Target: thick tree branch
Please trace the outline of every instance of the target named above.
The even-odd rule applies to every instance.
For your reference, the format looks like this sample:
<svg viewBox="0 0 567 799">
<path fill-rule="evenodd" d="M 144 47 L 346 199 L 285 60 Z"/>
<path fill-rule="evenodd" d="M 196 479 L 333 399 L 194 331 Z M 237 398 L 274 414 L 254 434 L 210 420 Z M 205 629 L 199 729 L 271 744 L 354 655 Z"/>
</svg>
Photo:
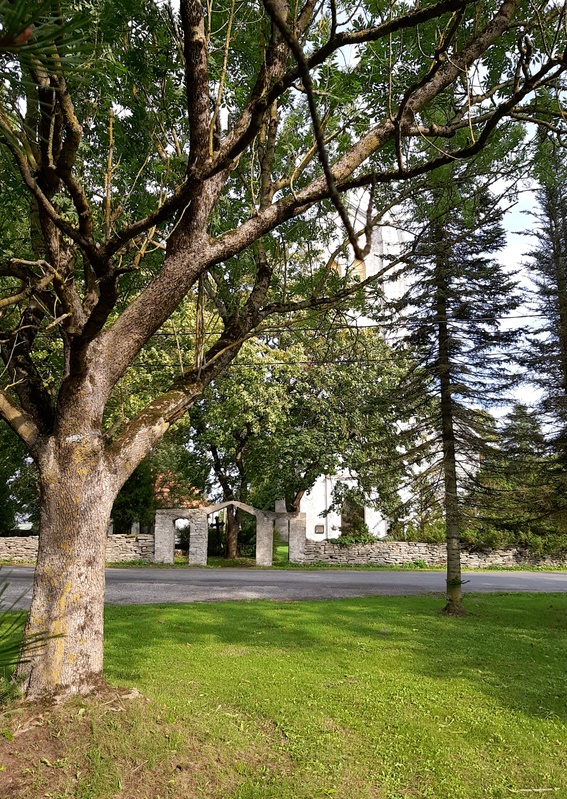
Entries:
<svg viewBox="0 0 567 799">
<path fill-rule="evenodd" d="M 0 389 L 0 415 L 12 428 L 26 445 L 34 458 L 37 458 L 42 437 L 38 428 L 32 416 L 24 411 L 15 404 L 4 389 Z"/>
<path fill-rule="evenodd" d="M 140 461 L 163 436 L 169 427 L 185 413 L 202 394 L 207 385 L 235 358 L 246 338 L 239 338 L 240 325 L 224 334 L 207 353 L 203 366 L 189 370 L 176 380 L 168 391 L 150 403 L 133 419 L 127 424 L 113 442 L 108 447 L 105 456 L 111 470 L 125 480 Z"/>
<path fill-rule="evenodd" d="M 229 166 L 236 157 L 240 155 L 260 130 L 265 110 L 288 90 L 302 75 L 298 64 L 286 72 L 288 48 L 284 41 L 273 53 L 271 62 L 259 76 L 248 105 L 244 110 L 235 126 L 225 139 L 217 155 L 211 165 L 209 174 Z M 469 0 L 444 0 L 426 7 L 392 19 L 375 27 L 354 32 L 337 34 L 324 45 L 308 57 L 307 64 L 309 71 L 321 65 L 332 55 L 341 48 L 380 40 L 402 30 L 412 29 L 423 23 L 465 7 Z"/>
<path fill-rule="evenodd" d="M 57 98 L 61 109 L 65 131 L 65 135 L 56 164 L 56 170 L 66 186 L 74 204 L 79 218 L 79 232 L 86 243 L 93 245 L 93 228 L 92 211 L 83 187 L 74 175 L 73 170 L 81 140 L 82 130 L 75 113 L 72 101 L 68 91 L 66 82 L 60 73 L 55 82 Z"/>
<path fill-rule="evenodd" d="M 168 251 L 163 265 L 156 279 L 136 298 L 111 327 L 102 334 L 104 348 L 108 356 L 109 367 L 105 380 L 108 392 L 126 370 L 130 362 L 151 337 L 171 315 L 183 298 L 210 264 L 209 252 L 210 246 L 207 228 L 209 216 L 216 203 L 225 184 L 226 174 L 220 174 L 195 190 L 186 209 L 175 230 L 168 240 Z"/>
<path fill-rule="evenodd" d="M 209 159 L 209 96 L 208 59 L 202 4 L 196 0 L 181 0 L 180 7 L 182 24 L 184 33 L 185 74 L 190 136 L 190 151 L 188 167 L 190 173 L 196 166 L 200 173 Z"/>
<path fill-rule="evenodd" d="M 42 433 L 49 434 L 53 428 L 54 414 L 51 396 L 30 356 L 31 347 L 39 328 L 40 323 L 43 318 L 43 311 L 31 303 L 22 318 L 20 326 L 15 332 L 0 338 L 0 352 L 23 411 L 33 418 Z"/>
</svg>

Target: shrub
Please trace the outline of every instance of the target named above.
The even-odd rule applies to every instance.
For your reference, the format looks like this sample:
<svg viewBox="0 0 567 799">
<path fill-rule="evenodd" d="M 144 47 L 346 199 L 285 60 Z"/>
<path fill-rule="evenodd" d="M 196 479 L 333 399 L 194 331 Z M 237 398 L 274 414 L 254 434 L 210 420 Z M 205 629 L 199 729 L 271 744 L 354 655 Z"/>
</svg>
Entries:
<svg viewBox="0 0 567 799">
<path fill-rule="evenodd" d="M 349 524 L 347 533 L 341 533 L 340 537 L 328 540 L 332 543 L 334 543 L 341 547 L 348 547 L 361 544 L 375 543 L 377 539 L 370 533 L 367 525 L 362 519 L 358 519 Z"/>
<path fill-rule="evenodd" d="M 411 522 L 405 525 L 400 525 L 391 530 L 387 536 L 387 540 L 394 541 L 402 541 L 435 544 L 444 543 L 446 539 L 445 528 L 445 522 L 441 519 L 437 519 L 426 523 L 418 525 Z"/>
</svg>

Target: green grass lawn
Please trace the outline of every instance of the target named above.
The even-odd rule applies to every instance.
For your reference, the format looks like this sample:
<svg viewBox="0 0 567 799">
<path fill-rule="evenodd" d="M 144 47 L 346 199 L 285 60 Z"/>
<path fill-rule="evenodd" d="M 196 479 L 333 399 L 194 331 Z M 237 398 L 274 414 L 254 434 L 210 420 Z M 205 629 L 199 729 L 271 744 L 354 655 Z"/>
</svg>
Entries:
<svg viewBox="0 0 567 799">
<path fill-rule="evenodd" d="M 334 797 L 427 797 L 459 799 L 523 795 L 567 797 L 567 598 L 563 596 L 496 595 L 467 597 L 468 617 L 453 620 L 440 615 L 438 598 L 378 598 L 306 603 L 255 602 L 149 607 L 108 608 L 107 676 L 111 682 L 134 686 L 166 709 L 167 721 L 175 726 L 179 756 L 184 756 L 184 734 L 190 730 L 193 746 L 204 747 L 211 757 L 211 772 L 203 774 L 198 795 L 246 799 Z"/>
<path fill-rule="evenodd" d="M 89 704 L 81 699 L 50 721 L 55 749 L 26 772 L 26 792 L 14 796 L 86 799 L 141 798 L 288 799 L 388 799 L 401 798 L 463 799 L 526 796 L 567 797 L 567 599 L 566 595 L 467 595 L 468 617 L 454 619 L 441 616 L 439 597 L 390 597 L 298 603 L 263 601 L 107 608 L 106 676 L 113 684 L 137 688 L 149 701 Z"/>
</svg>

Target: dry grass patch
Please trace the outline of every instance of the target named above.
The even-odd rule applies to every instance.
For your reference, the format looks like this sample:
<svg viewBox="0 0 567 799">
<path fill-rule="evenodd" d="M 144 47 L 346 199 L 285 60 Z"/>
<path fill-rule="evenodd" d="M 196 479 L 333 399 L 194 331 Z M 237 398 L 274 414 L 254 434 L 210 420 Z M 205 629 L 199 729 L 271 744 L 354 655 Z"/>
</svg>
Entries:
<svg viewBox="0 0 567 799">
<path fill-rule="evenodd" d="M 234 762 L 230 754 L 219 749 L 217 741 L 207 740 L 192 731 L 181 719 L 171 722 L 165 709 L 141 696 L 130 700 L 127 691 L 111 691 L 95 697 L 72 700 L 62 705 L 41 705 L 15 702 L 0 715 L 0 799 L 111 799 L 152 799 L 170 797 L 213 797 L 217 799 L 233 794 L 255 769 L 269 768 L 271 773 L 277 772 L 285 758 L 273 754 L 279 749 L 278 734 L 273 725 L 266 725 L 255 745 L 242 751 L 240 761 Z"/>
</svg>

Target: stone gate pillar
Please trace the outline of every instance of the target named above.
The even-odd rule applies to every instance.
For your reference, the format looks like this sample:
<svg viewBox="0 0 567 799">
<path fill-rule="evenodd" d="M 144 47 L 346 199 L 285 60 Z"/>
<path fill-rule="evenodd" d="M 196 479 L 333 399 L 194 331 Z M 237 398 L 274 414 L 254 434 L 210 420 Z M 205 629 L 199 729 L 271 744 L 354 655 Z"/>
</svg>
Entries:
<svg viewBox="0 0 567 799">
<path fill-rule="evenodd" d="M 289 517 L 289 562 L 303 563 L 305 556 L 304 551 L 306 536 L 306 513 L 298 513 Z"/>
<path fill-rule="evenodd" d="M 155 522 L 154 545 L 155 548 L 154 561 L 158 563 L 174 564 L 175 534 L 175 518 L 170 511 L 164 510 L 157 510 L 155 516 Z"/>
<path fill-rule="evenodd" d="M 256 565 L 263 566 L 271 566 L 273 559 L 273 519 L 260 512 L 256 512 Z"/>
<path fill-rule="evenodd" d="M 196 509 L 187 513 L 187 517 L 190 521 L 189 549 L 188 560 L 190 565 L 207 566 L 208 534 L 208 518 L 206 510 Z"/>
</svg>

